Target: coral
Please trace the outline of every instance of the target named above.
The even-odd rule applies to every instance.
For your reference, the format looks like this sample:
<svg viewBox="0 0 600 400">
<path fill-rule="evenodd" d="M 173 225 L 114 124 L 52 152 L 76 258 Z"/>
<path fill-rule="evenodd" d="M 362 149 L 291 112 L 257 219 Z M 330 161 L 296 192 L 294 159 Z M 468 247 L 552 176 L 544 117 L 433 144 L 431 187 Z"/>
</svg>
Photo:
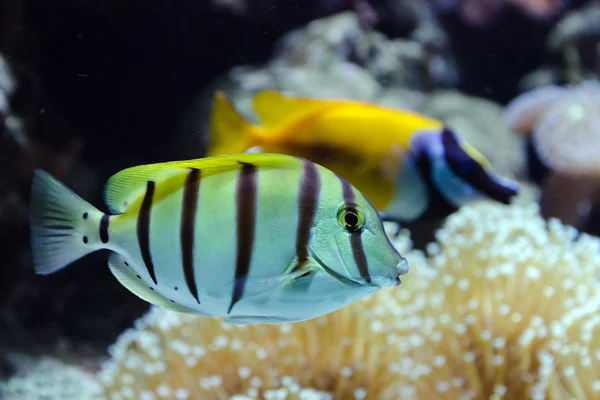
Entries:
<svg viewBox="0 0 600 400">
<path fill-rule="evenodd" d="M 589 398 L 598 397 L 599 382 L 595 371 L 600 364 L 600 343 L 593 338 L 597 333 L 597 314 L 600 303 L 598 276 L 600 272 L 599 240 L 590 236 L 579 234 L 574 228 L 562 225 L 555 218 L 547 223 L 539 216 L 536 205 L 503 207 L 492 204 L 478 204 L 463 209 L 450 217 L 437 235 L 436 255 L 429 262 L 438 272 L 427 292 L 440 297 L 435 302 L 442 305 L 447 314 L 438 315 L 438 329 L 459 333 L 457 337 L 442 333 L 443 339 L 437 349 L 454 368 L 463 372 L 459 378 L 465 381 L 470 398 L 541 399 Z M 448 374 L 439 380 L 449 387 L 456 374 Z M 448 398 L 469 398 L 463 390 Z"/>
<path fill-rule="evenodd" d="M 13 140 L 17 143 L 20 148 L 27 149 L 30 145 L 29 140 L 24 133 L 23 121 L 14 114 L 11 110 L 10 101 L 17 88 L 17 83 L 11 67 L 5 57 L 0 52 L 0 140 L 4 134 L 10 135 Z"/>
<path fill-rule="evenodd" d="M 231 76 L 232 83 L 254 91 L 268 87 L 284 90 L 302 90 L 303 94 L 319 97 L 342 93 L 367 101 L 379 97 L 386 87 L 400 87 L 420 90 L 427 86 L 435 86 L 455 82 L 457 73 L 451 58 L 440 59 L 432 54 L 421 44 L 414 41 L 398 39 L 390 40 L 381 33 L 361 27 L 355 13 L 345 12 L 329 17 L 313 21 L 303 28 L 292 31 L 282 37 L 278 42 L 273 59 L 263 68 L 239 67 L 233 70 Z M 353 85 L 347 85 L 348 79 L 352 79 Z"/>
<path fill-rule="evenodd" d="M 7 400 L 92 400 L 103 391 L 92 373 L 86 372 L 79 368 L 65 364 L 52 358 L 42 358 L 29 370 L 23 372 L 4 383 L 0 383 L 0 398 Z"/>
<path fill-rule="evenodd" d="M 552 86 L 539 88 L 515 98 L 507 107 L 505 113 L 507 126 L 512 130 L 527 135 L 532 134 L 531 142 L 542 163 L 553 172 L 545 182 L 541 197 L 542 211 L 546 216 L 559 217 L 563 222 L 576 225 L 580 223 L 591 207 L 591 202 L 600 190 L 600 83 L 596 81 L 587 81 L 577 85 L 572 85 L 565 87 Z"/>
<path fill-rule="evenodd" d="M 561 53 L 566 67 L 565 78 L 572 83 L 587 79 L 599 78 L 600 74 L 600 34 L 600 3 L 594 0 L 581 9 L 570 12 L 553 29 L 548 38 L 548 46 L 550 50 Z"/>
<path fill-rule="evenodd" d="M 287 14 L 296 14 L 295 18 L 297 19 L 300 5 L 293 2 L 290 4 L 275 0 L 263 0 L 259 1 L 247 0 L 211 0 L 212 6 L 219 10 L 227 10 L 237 15 L 247 18 L 252 18 L 256 23 L 261 22 L 267 22 L 271 24 L 281 23 L 282 17 L 284 20 Z M 303 2 L 301 11 L 305 19 L 308 13 L 311 19 L 322 17 L 351 8 L 355 11 L 361 24 L 366 27 L 371 27 L 379 22 L 380 17 L 368 0 L 328 0 L 327 2 L 311 0 Z"/>
<path fill-rule="evenodd" d="M 598 79 L 600 75 L 600 2 L 596 1 L 590 1 L 582 7 L 568 12 L 550 31 L 547 39 L 546 48 L 548 55 L 547 63 L 542 67 L 526 75 L 521 81 L 520 85 L 522 92 L 555 84 L 574 84 L 589 80 Z"/>
<path fill-rule="evenodd" d="M 566 9 L 566 0 L 456 0 L 452 1 L 444 0 L 437 1 L 444 4 L 446 9 L 450 8 L 450 4 L 457 8 L 460 15 L 465 22 L 475 25 L 483 25 L 492 21 L 507 6 L 514 8 L 531 18 L 539 20 L 546 20 L 555 17 Z"/>
<path fill-rule="evenodd" d="M 404 231 L 397 237 L 388 229 L 399 250 L 407 256 L 412 269 L 400 287 L 380 291 L 368 298 L 321 318 L 289 325 L 255 325 L 243 327 L 225 325 L 219 320 L 179 314 L 155 308 L 121 336 L 110 351 L 112 358 L 98 374 L 110 400 L 134 398 L 145 400 L 166 398 L 187 399 L 432 399 L 556 399 L 597 397 L 600 386 L 599 306 L 600 241 L 553 220 L 547 223 L 539 216 L 537 205 L 507 206 L 483 202 L 466 206 L 451 216 L 437 234 L 437 244 L 430 245 L 428 258 L 418 251 L 408 251 L 410 243 Z"/>
</svg>

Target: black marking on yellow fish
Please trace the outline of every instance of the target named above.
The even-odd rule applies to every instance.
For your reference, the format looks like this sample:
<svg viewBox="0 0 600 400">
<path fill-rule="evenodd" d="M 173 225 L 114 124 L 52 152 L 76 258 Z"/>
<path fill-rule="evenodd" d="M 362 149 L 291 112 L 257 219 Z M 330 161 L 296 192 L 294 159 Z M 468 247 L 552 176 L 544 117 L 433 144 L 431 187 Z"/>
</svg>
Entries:
<svg viewBox="0 0 600 400">
<path fill-rule="evenodd" d="M 195 279 L 194 266 L 194 246 L 195 226 L 200 184 L 200 170 L 193 167 L 187 177 L 184 188 L 181 218 L 181 228 L 180 235 L 182 258 L 182 265 L 186 283 L 190 292 L 199 304 L 201 303 L 198 296 L 198 291 Z"/>
<path fill-rule="evenodd" d="M 517 192 L 514 188 L 506 186 L 499 182 L 494 180 L 488 171 L 478 162 L 470 157 L 464 150 L 459 143 L 455 134 L 446 127 L 442 132 L 442 141 L 445 159 L 451 171 L 474 188 L 494 200 L 504 204 L 510 204 L 511 199 Z"/>
<path fill-rule="evenodd" d="M 242 167 L 237 180 L 236 189 L 236 218 L 237 252 L 236 261 L 235 278 L 231 301 L 230 305 L 227 312 L 229 314 L 234 306 L 243 296 L 250 266 L 255 236 L 257 196 L 257 167 L 248 163 L 240 163 Z"/>
<path fill-rule="evenodd" d="M 368 265 L 362 241 L 362 230 L 350 232 L 349 231 L 351 247 L 354 259 L 357 265 L 362 278 L 368 283 L 371 283 L 371 278 L 369 272 Z M 351 185 L 344 179 L 338 176 L 341 181 L 344 201 L 347 205 L 351 205 L 355 203 L 355 196 Z"/>
<path fill-rule="evenodd" d="M 103 243 L 108 243 L 109 239 L 108 229 L 109 227 L 110 215 L 104 215 L 102 216 L 99 227 L 99 235 L 102 242 Z"/>
<path fill-rule="evenodd" d="M 148 180 L 147 185 L 146 192 L 143 198 L 137 221 L 137 235 L 142 258 L 151 277 L 154 283 L 157 284 L 157 280 L 155 274 L 155 270 L 150 250 L 150 224 L 153 201 L 154 194 L 156 185 L 154 181 Z"/>
</svg>

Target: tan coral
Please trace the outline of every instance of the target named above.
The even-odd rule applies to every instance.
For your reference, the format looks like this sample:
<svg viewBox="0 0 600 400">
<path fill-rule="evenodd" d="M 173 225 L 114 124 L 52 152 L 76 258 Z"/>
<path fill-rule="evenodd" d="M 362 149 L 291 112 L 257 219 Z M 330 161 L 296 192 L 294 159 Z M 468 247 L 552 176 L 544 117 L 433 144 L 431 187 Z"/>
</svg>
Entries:
<svg viewBox="0 0 600 400">
<path fill-rule="evenodd" d="M 505 110 L 505 120 L 510 129 L 525 135 L 532 134 L 531 141 L 540 159 L 552 172 L 543 186 L 541 201 L 543 215 L 559 218 L 565 223 L 577 226 L 583 219 L 591 207 L 592 200 L 600 190 L 600 83 L 596 81 L 586 81 L 580 84 L 563 87 L 553 86 L 540 88 L 524 94 L 511 101 Z"/>
<path fill-rule="evenodd" d="M 100 374 L 109 399 L 287 399 L 543 399 L 600 398 L 600 356 L 599 321 L 600 293 L 598 283 L 600 241 L 587 235 L 576 237 L 577 231 L 553 220 L 547 224 L 538 214 L 537 206 L 503 206 L 491 203 L 468 205 L 449 218 L 437 235 L 438 243 L 430 246 L 428 259 L 416 251 L 406 252 L 407 240 L 403 234 L 396 242 L 411 264 L 411 271 L 399 288 L 383 290 L 368 298 L 324 317 L 291 325 L 264 325 L 241 327 L 223 325 L 217 320 L 178 314 L 155 308 L 120 338 L 111 351 L 113 357 Z"/>
<path fill-rule="evenodd" d="M 7 400 L 91 400 L 102 393 L 102 389 L 94 375 L 80 367 L 66 364 L 54 358 L 44 356 L 26 368 L 7 382 L 0 382 L 0 399 Z"/>
</svg>

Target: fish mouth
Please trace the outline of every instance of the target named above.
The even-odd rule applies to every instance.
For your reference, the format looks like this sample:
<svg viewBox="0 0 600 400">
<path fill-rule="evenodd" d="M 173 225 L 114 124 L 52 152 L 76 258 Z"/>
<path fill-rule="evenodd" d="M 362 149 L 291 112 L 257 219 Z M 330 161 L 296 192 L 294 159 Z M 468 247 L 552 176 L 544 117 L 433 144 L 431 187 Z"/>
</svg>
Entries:
<svg viewBox="0 0 600 400">
<path fill-rule="evenodd" d="M 405 260 L 398 263 L 394 269 L 394 271 L 388 276 L 377 276 L 372 278 L 372 283 L 373 281 L 374 286 L 382 287 L 395 287 L 399 286 L 403 281 L 399 277 L 407 272 L 407 264 L 406 260 Z"/>
</svg>

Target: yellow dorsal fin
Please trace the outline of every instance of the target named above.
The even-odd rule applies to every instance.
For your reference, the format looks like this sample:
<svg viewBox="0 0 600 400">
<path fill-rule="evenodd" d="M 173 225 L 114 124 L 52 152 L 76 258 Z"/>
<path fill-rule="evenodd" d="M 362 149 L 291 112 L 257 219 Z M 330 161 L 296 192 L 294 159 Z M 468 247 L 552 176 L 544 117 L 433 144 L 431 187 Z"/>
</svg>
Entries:
<svg viewBox="0 0 600 400">
<path fill-rule="evenodd" d="M 127 206 L 140 201 L 146 190 L 148 181 L 153 181 L 157 183 L 167 180 L 173 180 L 173 190 L 179 189 L 184 181 L 181 178 L 189 173 L 191 168 L 200 169 L 202 178 L 229 171 L 239 169 L 245 164 L 251 164 L 260 168 L 297 168 L 300 164 L 300 160 L 294 157 L 280 154 L 256 153 L 244 153 L 246 154 L 227 155 L 189 160 L 142 165 L 124 169 L 111 177 L 106 184 L 104 192 L 105 201 L 111 212 L 116 214 L 124 212 Z"/>
<path fill-rule="evenodd" d="M 490 163 L 484 155 L 477 150 L 477 149 L 467 142 L 463 140 L 461 144 L 462 147 L 465 152 L 466 153 L 472 158 L 480 164 L 487 170 L 491 169 L 491 165 Z"/>
<path fill-rule="evenodd" d="M 288 97 L 277 91 L 266 90 L 258 93 L 254 96 L 253 102 L 253 106 L 259 117 L 261 123 L 266 127 L 272 127 L 280 124 L 284 121 L 299 114 L 305 113 L 317 108 L 345 102 L 342 100 L 330 100 L 295 97 Z"/>
</svg>

